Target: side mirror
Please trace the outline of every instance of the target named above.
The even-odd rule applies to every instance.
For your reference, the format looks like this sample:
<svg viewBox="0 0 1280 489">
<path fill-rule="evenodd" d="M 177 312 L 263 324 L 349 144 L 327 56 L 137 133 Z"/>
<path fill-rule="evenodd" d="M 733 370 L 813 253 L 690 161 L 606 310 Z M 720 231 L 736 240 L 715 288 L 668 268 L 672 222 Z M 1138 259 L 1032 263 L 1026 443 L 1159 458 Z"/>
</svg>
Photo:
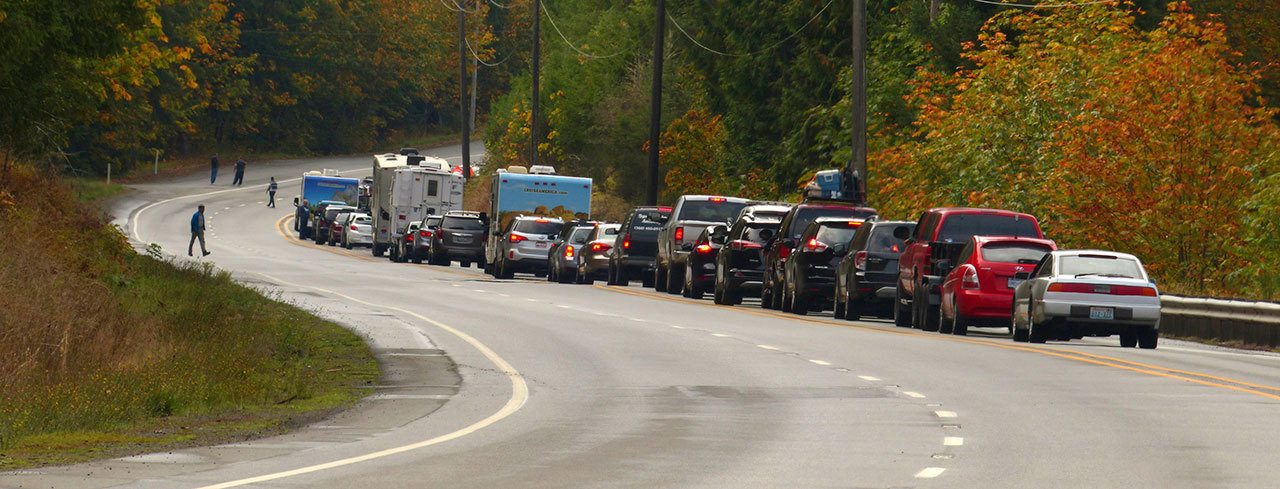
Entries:
<svg viewBox="0 0 1280 489">
<path fill-rule="evenodd" d="M 724 245 L 727 241 L 727 234 L 718 234 L 711 236 L 710 241 L 715 244 Z"/>
<path fill-rule="evenodd" d="M 1031 272 L 1018 272 L 1013 276 L 1017 279 L 1022 280 L 1027 280 L 1031 278 Z"/>
<path fill-rule="evenodd" d="M 908 226 L 896 226 L 893 231 L 893 236 L 900 240 L 909 240 L 911 232 Z"/>
</svg>

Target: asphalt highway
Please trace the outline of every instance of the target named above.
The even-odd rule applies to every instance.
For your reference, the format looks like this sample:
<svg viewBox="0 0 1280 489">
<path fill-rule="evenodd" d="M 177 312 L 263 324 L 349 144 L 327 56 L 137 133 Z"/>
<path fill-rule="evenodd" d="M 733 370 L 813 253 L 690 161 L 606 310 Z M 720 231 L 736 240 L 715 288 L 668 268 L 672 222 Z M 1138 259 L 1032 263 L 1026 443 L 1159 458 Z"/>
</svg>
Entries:
<svg viewBox="0 0 1280 489">
<path fill-rule="evenodd" d="M 1115 338 L 1035 345 L 1015 344 L 998 330 L 980 329 L 967 338 L 895 328 L 889 321 L 845 322 L 826 314 L 803 317 L 760 309 L 755 302 L 728 308 L 631 287 L 553 284 L 527 275 L 499 282 L 478 270 L 392 263 L 361 248 L 350 251 L 296 240 L 288 231 L 298 176 L 306 169 L 335 168 L 352 177 L 369 174 L 370 156 L 252 164 L 243 189 L 209 185 L 206 174 L 140 186 L 114 210 L 129 236 L 187 260 L 188 220 L 198 202 L 208 206 L 210 262 L 248 283 L 350 326 L 370 341 L 387 373 L 382 385 L 353 410 L 287 435 L 221 446 L 0 474 L 0 487 L 327 488 L 439 487 L 460 488 L 672 487 L 735 488 L 1045 487 L 1134 488 L 1280 487 L 1280 355 L 1234 350 L 1163 339 L 1158 350 L 1120 349 Z M 266 178 L 282 179 L 279 209 L 264 207 Z M 458 146 L 431 152 L 457 161 Z"/>
</svg>

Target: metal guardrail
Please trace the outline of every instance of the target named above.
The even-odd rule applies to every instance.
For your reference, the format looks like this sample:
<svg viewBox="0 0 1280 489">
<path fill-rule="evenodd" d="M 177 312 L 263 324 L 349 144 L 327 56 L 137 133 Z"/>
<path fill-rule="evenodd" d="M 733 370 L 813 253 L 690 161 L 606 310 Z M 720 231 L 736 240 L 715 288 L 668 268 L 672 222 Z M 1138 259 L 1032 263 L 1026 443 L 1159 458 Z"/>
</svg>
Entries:
<svg viewBox="0 0 1280 489">
<path fill-rule="evenodd" d="M 1162 317 L 1160 327 L 1163 334 L 1175 336 L 1193 337 L 1243 343 L 1274 348 L 1280 347 L 1280 303 L 1199 298 L 1162 295 L 1161 300 Z"/>
</svg>

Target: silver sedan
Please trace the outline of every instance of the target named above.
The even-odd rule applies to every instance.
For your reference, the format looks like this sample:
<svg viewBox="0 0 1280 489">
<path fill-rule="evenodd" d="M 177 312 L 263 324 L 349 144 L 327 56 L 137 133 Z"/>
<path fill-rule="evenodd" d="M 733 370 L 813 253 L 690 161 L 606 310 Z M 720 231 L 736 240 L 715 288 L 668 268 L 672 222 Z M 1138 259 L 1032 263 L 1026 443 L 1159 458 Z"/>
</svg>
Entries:
<svg viewBox="0 0 1280 489">
<path fill-rule="evenodd" d="M 1012 316 L 1014 340 L 1042 343 L 1050 339 L 1068 340 L 1085 336 L 1102 336 L 1119 335 L 1122 347 L 1156 348 L 1160 315 L 1160 301 L 1158 289 L 1148 276 L 1140 260 L 1130 254 L 1092 250 L 1064 250 L 1048 253 L 1032 272 L 1018 274 L 1015 280 L 1025 280 L 1015 288 Z"/>
</svg>

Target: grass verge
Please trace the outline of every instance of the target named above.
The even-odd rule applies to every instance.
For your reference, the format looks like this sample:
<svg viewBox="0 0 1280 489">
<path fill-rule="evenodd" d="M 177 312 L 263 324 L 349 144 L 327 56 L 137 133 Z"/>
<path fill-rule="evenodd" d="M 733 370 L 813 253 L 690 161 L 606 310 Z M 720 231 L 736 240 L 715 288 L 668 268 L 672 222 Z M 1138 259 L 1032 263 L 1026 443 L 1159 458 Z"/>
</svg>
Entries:
<svg viewBox="0 0 1280 489">
<path fill-rule="evenodd" d="M 124 238 L 94 206 L 80 201 L 73 186 L 30 171 L 18 171 L 0 190 L 0 291 L 0 368 L 0 471 L 244 439 L 274 433 L 314 420 L 357 401 L 377 378 L 379 368 L 361 338 L 341 327 L 233 281 L 229 275 L 207 266 L 171 262 L 135 253 Z"/>
</svg>

